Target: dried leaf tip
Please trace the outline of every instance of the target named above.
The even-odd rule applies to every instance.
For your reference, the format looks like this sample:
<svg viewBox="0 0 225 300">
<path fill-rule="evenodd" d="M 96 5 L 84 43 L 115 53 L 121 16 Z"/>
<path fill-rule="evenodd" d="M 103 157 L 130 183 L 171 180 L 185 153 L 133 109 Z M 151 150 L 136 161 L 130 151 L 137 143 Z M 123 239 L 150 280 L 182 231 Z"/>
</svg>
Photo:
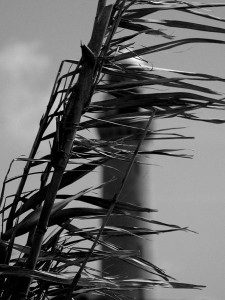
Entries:
<svg viewBox="0 0 225 300">
<path fill-rule="evenodd" d="M 90 48 L 84 44 L 81 43 L 82 57 L 82 59 L 90 65 L 90 67 L 94 68 L 96 63 L 96 57 Z"/>
</svg>

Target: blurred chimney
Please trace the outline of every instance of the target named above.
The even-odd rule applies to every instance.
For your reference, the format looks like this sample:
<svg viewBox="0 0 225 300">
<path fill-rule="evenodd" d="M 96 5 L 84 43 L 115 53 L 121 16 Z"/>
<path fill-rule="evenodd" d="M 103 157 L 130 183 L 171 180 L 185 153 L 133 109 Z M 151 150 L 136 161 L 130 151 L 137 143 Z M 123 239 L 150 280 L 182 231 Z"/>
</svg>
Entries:
<svg viewBox="0 0 225 300">
<path fill-rule="evenodd" d="M 148 184 L 149 187 L 149 181 L 146 182 L 146 167 L 139 163 L 141 160 L 140 156 L 137 161 L 133 166 L 128 180 L 120 198 L 119 201 L 132 203 L 141 206 L 146 206 L 146 199 L 150 197 L 144 193 Z M 128 166 L 128 161 L 117 159 L 111 159 L 103 169 L 103 182 L 109 181 L 113 178 L 117 178 L 114 181 L 106 185 L 103 189 L 103 198 L 110 199 L 117 193 L 124 175 Z M 110 258 L 103 261 L 101 268 L 104 275 L 107 276 L 122 276 L 128 278 L 150 278 L 151 276 L 146 272 L 119 259 L 114 258 Z M 140 130 L 127 127 L 119 126 L 115 126 L 113 127 L 100 129 L 99 134 L 102 140 L 107 140 L 112 141 L 120 138 L 122 139 L 128 135 L 132 135 L 132 138 L 126 140 L 123 147 L 126 149 L 134 151 L 138 143 L 138 137 L 140 137 Z M 150 260 L 149 245 L 147 242 L 148 250 L 147 256 L 143 254 L 146 243 L 143 239 L 133 236 L 116 237 L 112 236 L 106 240 L 124 249 L 131 250 L 136 250 L 143 257 Z M 114 226 L 143 227 L 142 221 L 135 219 L 127 218 L 123 216 L 112 216 L 106 226 Z M 126 293 L 126 296 L 130 296 L 132 299 L 143 300 L 151 300 L 151 295 L 149 291 L 146 292 L 142 289 Z M 111 93 L 112 96 L 116 97 L 129 95 L 132 93 L 142 93 L 141 89 L 133 89 L 131 90 L 122 90 Z M 140 60 L 133 58 L 122 62 L 123 66 L 127 68 L 140 65 Z M 108 80 L 113 83 L 132 79 L 118 76 L 110 76 Z M 117 110 L 117 114 L 125 114 L 126 108 Z M 140 122 L 137 126 L 145 128 L 146 124 L 143 121 L 141 125 Z M 135 109 L 129 109 L 129 112 L 135 112 Z M 113 299 L 105 297 L 99 299 Z M 147 146 L 148 142 L 145 142 L 145 149 Z M 147 206 L 150 206 L 149 200 Z"/>
</svg>

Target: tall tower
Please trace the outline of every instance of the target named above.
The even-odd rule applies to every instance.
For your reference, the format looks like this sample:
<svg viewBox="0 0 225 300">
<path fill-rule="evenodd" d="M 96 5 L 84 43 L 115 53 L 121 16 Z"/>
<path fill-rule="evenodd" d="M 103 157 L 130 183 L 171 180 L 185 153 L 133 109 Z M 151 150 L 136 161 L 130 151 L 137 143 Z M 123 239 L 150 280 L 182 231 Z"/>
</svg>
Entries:
<svg viewBox="0 0 225 300">
<path fill-rule="evenodd" d="M 142 158 L 138 157 L 138 160 L 134 163 L 122 193 L 118 201 L 134 204 L 140 206 L 149 206 L 149 195 L 145 194 L 149 191 L 149 175 L 146 166 L 140 163 Z M 115 179 L 103 188 L 103 198 L 110 199 L 117 193 L 129 163 L 126 159 L 126 154 L 122 154 L 120 158 L 116 159 L 111 159 L 103 169 L 103 182 L 107 182 L 113 179 Z M 98 130 L 102 140 L 116 141 L 120 140 L 118 148 L 123 144 L 123 149 L 128 151 L 133 152 L 137 146 L 140 138 L 140 130 L 129 127 L 125 127 L 116 125 L 115 126 Z M 127 278 L 149 278 L 148 274 L 144 271 L 120 259 L 114 258 L 110 258 L 102 262 L 102 271 L 105 276 L 118 276 L 120 275 Z M 145 251 L 146 241 L 138 237 L 125 235 L 121 237 L 116 237 L 114 235 L 106 240 L 124 249 L 131 250 L 135 250 L 143 257 L 150 259 L 149 250 Z M 111 216 L 107 226 L 116 226 L 127 229 L 131 227 L 143 227 L 140 220 L 129 218 L 122 216 Z M 147 293 L 143 290 L 138 290 L 126 293 L 126 295 L 139 300 L 150 300 L 150 292 Z M 129 95 L 132 93 L 141 93 L 141 90 L 137 89 L 133 89 L 131 90 L 123 91 L 123 90 L 111 93 L 112 95 L 117 97 Z M 126 80 L 126 77 L 109 77 L 109 82 L 120 82 Z M 126 67 L 132 66 L 137 63 L 136 58 L 125 62 Z M 143 122 L 137 125 L 133 124 L 133 127 L 145 128 L 146 124 Z M 113 114 L 122 114 L 126 112 L 125 109 L 119 109 Z M 135 110 L 130 109 L 129 112 L 135 112 Z M 147 146 L 148 142 L 145 142 L 145 147 Z M 114 150 L 110 150 L 113 154 Z M 140 64 L 139 59 L 137 64 Z M 103 299 L 108 299 L 104 297 Z"/>
</svg>

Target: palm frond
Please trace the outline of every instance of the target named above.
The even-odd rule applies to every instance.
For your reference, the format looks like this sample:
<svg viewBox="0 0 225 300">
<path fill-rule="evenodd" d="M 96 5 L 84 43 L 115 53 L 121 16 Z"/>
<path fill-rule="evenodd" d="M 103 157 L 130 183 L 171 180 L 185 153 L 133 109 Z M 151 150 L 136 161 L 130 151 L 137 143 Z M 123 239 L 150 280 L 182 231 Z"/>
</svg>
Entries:
<svg viewBox="0 0 225 300">
<path fill-rule="evenodd" d="M 192 138 L 176 131 L 183 129 L 174 127 L 156 130 L 150 126 L 151 121 L 177 117 L 193 121 L 209 122 L 215 124 L 223 124 L 225 120 L 218 118 L 203 117 L 197 113 L 202 109 L 222 111 L 225 107 L 224 94 L 210 87 L 208 82 L 217 82 L 224 83 L 225 78 L 215 75 L 201 72 L 170 69 L 148 64 L 148 54 L 156 54 L 188 45 L 215 45 L 219 47 L 224 45 L 224 20 L 202 9 L 225 7 L 224 3 L 198 4 L 175 0 L 156 1 L 152 0 L 117 0 L 114 5 L 106 5 L 106 1 L 99 1 L 91 38 L 88 45 L 81 44 L 82 56 L 79 60 L 65 60 L 60 65 L 45 113 L 40 121 L 40 126 L 29 156 L 16 159 L 25 165 L 22 174 L 11 176 L 11 165 L 5 178 L 1 196 L 2 233 L 0 243 L 1 264 L 0 297 L 14 300 L 71 298 L 84 293 L 92 293 L 121 299 L 121 292 L 139 289 L 150 289 L 156 286 L 176 288 L 203 288 L 204 286 L 177 282 L 159 267 L 141 257 L 140 253 L 131 249 L 125 249 L 106 239 L 113 237 L 132 237 L 145 240 L 150 235 L 181 231 L 191 231 L 185 226 L 169 224 L 152 219 L 152 215 L 156 210 L 131 203 L 124 203 L 120 197 L 132 165 L 142 164 L 141 157 L 156 155 L 183 158 L 191 158 L 179 144 L 179 140 Z M 128 167 L 113 198 L 105 198 L 95 194 L 97 189 L 110 183 L 113 179 L 96 187 L 80 188 L 80 182 L 99 167 L 113 168 L 107 163 L 111 160 L 128 163 Z M 120 275 L 116 276 L 100 275 L 98 270 L 89 266 L 88 262 L 103 261 L 113 256 L 121 261 L 145 271 L 148 277 L 153 275 L 161 279 L 143 278 L 125 278 Z M 151 140 L 177 140 L 177 149 L 169 147 L 144 150 L 140 148 L 144 140 Z M 142 221 L 145 225 L 139 227 L 107 223 L 111 216 Z M 189 17 L 188 21 L 180 19 L 159 18 L 160 13 L 165 14 L 172 10 L 184 13 Z M 144 34 L 149 39 L 156 36 L 161 42 L 137 47 L 134 41 Z M 95 220 L 102 221 L 102 226 L 92 224 L 80 227 L 75 223 Z M 192 34 L 184 38 L 176 37 L 176 32 L 171 35 L 168 28 Z M 50 143 L 45 153 L 39 158 L 39 151 L 45 143 Z M 87 137 L 96 127 L 100 133 L 100 137 Z M 25 244 L 15 242 L 16 237 L 24 234 Z M 19 180 L 18 189 L 13 193 L 10 186 Z M 217 21 L 214 25 L 206 24 L 207 19 Z M 192 21 L 191 15 L 199 16 L 199 21 Z M 210 36 L 194 36 L 198 33 L 206 33 Z M 110 135 L 115 129 L 119 132 L 116 136 Z M 159 19 L 151 19 L 156 12 Z M 157 228 L 149 229 L 148 224 Z M 83 246 L 83 241 L 89 245 Z M 76 191 L 72 190 L 76 184 Z M 9 188 L 10 194 L 5 191 Z"/>
</svg>

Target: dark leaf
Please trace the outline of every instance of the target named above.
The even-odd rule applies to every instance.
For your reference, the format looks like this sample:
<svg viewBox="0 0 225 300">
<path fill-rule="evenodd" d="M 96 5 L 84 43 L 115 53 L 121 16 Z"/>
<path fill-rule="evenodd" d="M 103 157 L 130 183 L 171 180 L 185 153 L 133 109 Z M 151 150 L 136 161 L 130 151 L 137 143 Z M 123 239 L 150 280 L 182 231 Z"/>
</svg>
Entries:
<svg viewBox="0 0 225 300">
<path fill-rule="evenodd" d="M 106 161 L 105 157 L 104 159 L 95 160 L 90 163 L 84 164 L 78 167 L 71 170 L 65 172 L 62 179 L 59 189 L 61 189 L 75 182 L 92 171 L 97 167 L 101 165 Z M 42 202 L 45 198 L 47 191 L 48 188 L 50 184 L 49 184 L 37 192 L 28 199 L 24 199 L 24 203 L 21 208 L 17 211 L 16 215 L 19 215 L 25 212 L 30 209 L 34 209 L 37 205 L 41 204 Z"/>
</svg>

